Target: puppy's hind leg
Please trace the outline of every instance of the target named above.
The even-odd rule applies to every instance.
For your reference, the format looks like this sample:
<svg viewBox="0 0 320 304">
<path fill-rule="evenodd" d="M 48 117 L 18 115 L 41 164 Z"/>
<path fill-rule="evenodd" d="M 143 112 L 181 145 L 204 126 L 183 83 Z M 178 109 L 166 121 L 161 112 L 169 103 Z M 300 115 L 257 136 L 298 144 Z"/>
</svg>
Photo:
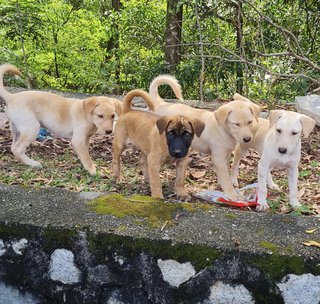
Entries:
<svg viewBox="0 0 320 304">
<path fill-rule="evenodd" d="M 272 176 L 270 170 L 268 173 L 267 180 L 267 184 L 270 189 L 280 190 L 280 187 L 273 181 Z"/>
<path fill-rule="evenodd" d="M 242 158 L 246 153 L 248 151 L 248 147 L 247 146 L 242 144 L 242 145 L 238 143 L 234 151 L 234 158 L 233 162 L 231 166 L 231 177 L 234 187 L 238 187 L 240 185 L 238 184 L 239 168 L 240 162 Z"/>
<path fill-rule="evenodd" d="M 34 126 L 33 128 L 29 128 L 26 132 L 26 130 L 20 130 L 16 129 L 14 125 L 12 127 L 13 141 L 11 146 L 11 150 L 16 159 L 21 162 L 25 164 L 29 165 L 33 167 L 41 167 L 40 163 L 30 158 L 25 154 L 26 150 L 26 149 L 30 144 L 36 140 L 40 128 L 40 124 L 37 125 L 39 126 Z"/>
<path fill-rule="evenodd" d="M 163 199 L 162 189 L 162 185 L 160 179 L 160 169 L 161 161 L 157 152 L 153 153 L 151 152 L 147 157 L 148 170 L 149 174 L 151 193 L 152 197 L 157 198 Z"/>
<path fill-rule="evenodd" d="M 269 172 L 269 168 L 268 167 L 264 162 L 263 155 L 258 164 L 258 204 L 259 204 L 256 209 L 258 211 L 264 211 L 268 209 L 269 207 L 267 203 L 267 181 Z"/>
<path fill-rule="evenodd" d="M 147 160 L 147 157 L 142 151 L 141 154 L 139 161 L 141 168 L 141 170 L 143 174 L 145 181 L 145 182 L 149 183 L 149 176 Z"/>
<path fill-rule="evenodd" d="M 113 154 L 112 163 L 113 172 L 112 176 L 116 179 L 119 179 L 120 175 L 120 166 L 121 160 L 120 160 L 122 152 L 124 151 L 127 140 L 128 137 L 126 132 L 121 131 L 116 127 L 114 131 L 114 138 L 112 146 L 112 150 Z"/>
</svg>

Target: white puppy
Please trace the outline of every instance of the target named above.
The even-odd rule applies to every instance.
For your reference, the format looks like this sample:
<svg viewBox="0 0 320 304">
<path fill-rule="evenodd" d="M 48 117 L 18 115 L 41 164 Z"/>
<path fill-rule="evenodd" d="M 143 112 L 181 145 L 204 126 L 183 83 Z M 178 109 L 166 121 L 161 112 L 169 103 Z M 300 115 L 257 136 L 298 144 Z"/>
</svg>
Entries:
<svg viewBox="0 0 320 304">
<path fill-rule="evenodd" d="M 301 155 L 301 138 L 302 134 L 307 138 L 315 125 L 315 121 L 309 117 L 305 115 L 290 111 L 280 110 L 272 110 L 269 115 L 270 127 L 265 137 L 261 158 L 258 165 L 258 201 L 259 205 L 257 208 L 258 211 L 262 211 L 268 209 L 267 199 L 267 180 L 271 170 L 277 168 L 286 168 L 288 174 L 289 202 L 292 207 L 296 207 L 300 205 L 297 198 L 298 188 L 297 184 L 298 180 L 298 166 Z"/>
</svg>

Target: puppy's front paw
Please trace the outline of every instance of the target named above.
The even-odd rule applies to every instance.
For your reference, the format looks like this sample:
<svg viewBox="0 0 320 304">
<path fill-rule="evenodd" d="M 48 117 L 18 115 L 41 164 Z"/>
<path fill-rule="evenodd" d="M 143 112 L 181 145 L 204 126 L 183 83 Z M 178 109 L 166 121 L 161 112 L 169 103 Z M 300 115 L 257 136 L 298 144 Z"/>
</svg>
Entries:
<svg viewBox="0 0 320 304">
<path fill-rule="evenodd" d="M 177 199 L 181 201 L 189 201 L 191 200 L 191 196 L 189 194 L 185 193 L 179 193 L 181 194 L 176 194 Z"/>
<path fill-rule="evenodd" d="M 239 187 L 239 184 L 237 178 L 232 178 L 233 186 L 237 188 Z"/>
<path fill-rule="evenodd" d="M 280 191 L 280 189 L 279 185 L 275 184 L 277 183 L 271 182 L 273 183 L 268 184 L 268 188 L 273 189 L 279 191 Z"/>
<path fill-rule="evenodd" d="M 256 211 L 261 212 L 267 211 L 269 208 L 268 204 L 266 203 L 260 203 L 258 206 L 257 204 Z"/>
<path fill-rule="evenodd" d="M 94 166 L 87 168 L 88 172 L 92 175 L 96 175 L 97 173 L 96 167 Z"/>
<path fill-rule="evenodd" d="M 301 205 L 298 201 L 297 199 L 292 199 L 290 200 L 289 201 L 290 205 L 294 208 L 297 208 L 301 206 Z"/>
<path fill-rule="evenodd" d="M 41 163 L 37 161 L 31 160 L 29 164 L 31 167 L 39 168 L 43 168 L 42 167 Z"/>
<path fill-rule="evenodd" d="M 231 193 L 226 194 L 227 198 L 233 201 L 241 201 L 245 200 L 244 194 L 243 196 L 241 193 L 233 192 Z"/>
</svg>

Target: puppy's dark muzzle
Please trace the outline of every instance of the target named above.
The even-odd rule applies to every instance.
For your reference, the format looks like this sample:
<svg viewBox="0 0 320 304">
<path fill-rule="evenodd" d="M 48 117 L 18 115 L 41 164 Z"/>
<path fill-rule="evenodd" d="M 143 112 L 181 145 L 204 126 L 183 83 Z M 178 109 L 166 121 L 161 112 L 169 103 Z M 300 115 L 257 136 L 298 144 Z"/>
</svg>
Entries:
<svg viewBox="0 0 320 304">
<path fill-rule="evenodd" d="M 178 158 L 182 158 L 186 156 L 187 155 L 187 151 L 189 150 L 184 151 L 177 149 L 172 149 L 174 150 L 169 150 L 169 153 L 171 157 Z"/>
</svg>

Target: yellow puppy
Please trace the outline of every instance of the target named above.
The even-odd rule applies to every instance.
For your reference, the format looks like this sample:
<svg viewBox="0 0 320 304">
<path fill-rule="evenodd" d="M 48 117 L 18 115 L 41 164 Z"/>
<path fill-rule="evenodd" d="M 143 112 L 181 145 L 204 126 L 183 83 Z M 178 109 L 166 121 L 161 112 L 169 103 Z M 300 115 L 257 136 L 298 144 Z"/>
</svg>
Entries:
<svg viewBox="0 0 320 304">
<path fill-rule="evenodd" d="M 188 160 L 188 153 L 194 134 L 200 136 L 204 128 L 204 123 L 198 120 L 179 115 L 160 117 L 152 113 L 143 111 L 135 111 L 131 109 L 131 102 L 134 97 L 138 96 L 143 98 L 150 109 L 154 109 L 152 101 L 148 93 L 141 90 L 131 90 L 125 97 L 123 104 L 123 112 L 116 124 L 114 133 L 113 150 L 113 176 L 118 179 L 120 175 L 120 156 L 124 149 L 128 139 L 141 150 L 141 155 L 140 162 L 145 179 L 150 182 L 151 193 L 152 197 L 159 198 L 163 198 L 162 189 L 159 173 L 161 164 L 168 159 L 176 161 L 176 172 L 175 193 L 179 199 L 187 200 L 191 198 L 186 192 L 184 188 L 185 173 L 187 168 Z"/>
<path fill-rule="evenodd" d="M 211 155 L 211 159 L 220 184 L 225 194 L 231 199 L 241 199 L 241 196 L 237 194 L 233 185 L 228 169 L 229 158 L 237 143 L 247 143 L 253 140 L 253 123 L 259 119 L 260 107 L 252 102 L 241 99 L 237 99 L 219 107 L 216 111 L 212 112 L 206 110 L 196 109 L 183 104 L 171 103 L 165 102 L 158 94 L 158 86 L 161 84 L 169 84 L 179 99 L 182 99 L 181 90 L 177 80 L 173 77 L 168 75 L 162 75 L 155 78 L 151 83 L 149 92 L 154 104 L 154 112 L 159 115 L 167 115 L 180 114 L 198 118 L 205 124 L 205 128 L 200 137 L 193 140 L 192 147 L 197 151 Z"/>
<path fill-rule="evenodd" d="M 113 129 L 113 123 L 116 112 L 120 116 L 122 104 L 119 100 L 105 97 L 93 97 L 83 100 L 72 98 L 65 98 L 48 92 L 32 91 L 25 91 L 14 94 L 12 94 L 6 90 L 3 84 L 3 78 L 4 74 L 9 72 L 21 76 L 20 71 L 14 66 L 10 64 L 4 64 L 0 66 L 0 96 L 6 101 L 6 115 L 9 121 L 13 138 L 11 150 L 15 157 L 22 163 L 35 167 L 41 166 L 40 162 L 30 159 L 25 153 L 27 148 L 37 137 L 40 127 L 44 127 L 58 136 L 71 139 L 72 144 L 76 151 L 84 167 L 92 174 L 96 174 L 96 168 L 89 154 L 88 146 L 90 137 L 98 131 L 103 134 L 111 134 Z"/>
</svg>

